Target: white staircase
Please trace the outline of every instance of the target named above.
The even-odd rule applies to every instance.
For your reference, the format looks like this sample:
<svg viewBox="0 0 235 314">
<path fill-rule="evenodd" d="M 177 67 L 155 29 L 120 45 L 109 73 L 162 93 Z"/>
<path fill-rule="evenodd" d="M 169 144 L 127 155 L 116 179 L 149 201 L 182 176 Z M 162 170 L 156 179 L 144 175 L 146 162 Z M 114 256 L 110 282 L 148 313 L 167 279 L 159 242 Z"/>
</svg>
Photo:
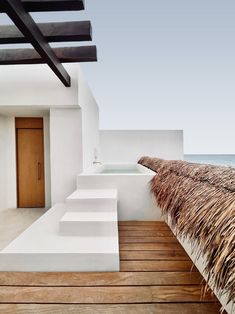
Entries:
<svg viewBox="0 0 235 314">
<path fill-rule="evenodd" d="M 117 206 L 117 190 L 113 189 L 78 189 L 67 198 L 64 204 L 57 204 L 48 211 L 17 238 L 8 245 L 5 249 L 0 252 L 0 271 L 102 271 L 119 271 L 119 256 Z"/>
<path fill-rule="evenodd" d="M 85 246 L 88 239 L 93 242 L 94 247 L 100 247 L 100 243 L 107 243 L 112 239 L 117 244 L 110 248 L 114 253 L 110 252 L 110 259 L 103 259 L 97 258 L 96 265 L 97 269 L 105 271 L 107 269 L 115 271 L 119 265 L 119 255 L 116 249 L 118 246 L 118 229 L 117 206 L 117 189 L 78 189 L 67 198 L 65 202 L 66 208 L 66 212 L 61 218 L 59 224 L 59 231 L 61 236 L 74 236 L 83 239 Z M 87 262 L 89 264 L 89 256 Z M 116 260 L 116 262 L 112 262 Z"/>
<path fill-rule="evenodd" d="M 84 212 L 91 211 L 99 211 L 97 212 L 113 211 L 117 212 L 117 190 L 115 189 L 79 189 L 72 193 L 66 200 L 66 207 L 68 211 L 86 211 Z"/>
<path fill-rule="evenodd" d="M 102 237 L 118 237 L 117 214 L 117 190 L 113 189 L 78 189 L 66 199 L 66 212 L 60 221 L 60 233 L 63 235 L 73 236 Z"/>
<path fill-rule="evenodd" d="M 103 212 L 93 211 L 83 212 L 77 211 L 79 212 L 66 212 L 64 216 L 60 219 L 60 233 L 63 235 L 81 236 L 92 237 L 103 237 L 116 236 L 117 228 L 117 214 L 115 211 L 111 212 Z"/>
</svg>

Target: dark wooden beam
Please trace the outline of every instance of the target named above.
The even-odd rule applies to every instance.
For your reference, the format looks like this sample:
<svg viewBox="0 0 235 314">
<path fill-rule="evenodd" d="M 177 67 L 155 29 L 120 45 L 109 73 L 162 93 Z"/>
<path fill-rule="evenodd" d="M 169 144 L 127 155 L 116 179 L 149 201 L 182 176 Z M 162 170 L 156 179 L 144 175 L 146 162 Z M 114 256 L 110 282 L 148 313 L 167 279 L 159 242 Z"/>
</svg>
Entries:
<svg viewBox="0 0 235 314">
<path fill-rule="evenodd" d="M 25 10 L 29 12 L 35 12 L 56 11 L 63 11 L 80 10 L 84 10 L 84 1 L 82 0 L 21 0 Z M 5 10 L 1 3 L 3 1 L 0 1 L 0 11 L 5 12 Z"/>
<path fill-rule="evenodd" d="M 50 67 L 66 87 L 71 86 L 70 77 L 56 56 L 52 49 L 47 42 L 43 36 L 41 32 L 32 18 L 25 10 L 20 0 L 1 0 L 1 2 L 4 7 L 5 11 L 15 24 L 18 28 L 24 35 L 24 36 L 28 38 L 30 42 L 41 57 Z"/>
<path fill-rule="evenodd" d="M 54 48 L 53 51 L 60 62 L 64 63 L 73 62 L 92 62 L 97 61 L 97 53 L 96 46 L 82 46 L 80 47 L 72 47 Z M 45 60 L 41 58 L 39 54 L 33 49 L 0 49 L 0 65 L 6 65 L 29 64 L 38 64 L 45 63 Z"/>
<path fill-rule="evenodd" d="M 90 21 L 73 21 L 71 22 L 66 22 L 44 23 L 38 23 L 37 25 L 43 35 L 48 42 L 56 42 L 79 41 L 88 41 L 92 40 L 92 30 Z M 30 43 L 29 41 L 19 30 L 15 25 L 2 25 L 0 28 L 0 44 Z"/>
</svg>

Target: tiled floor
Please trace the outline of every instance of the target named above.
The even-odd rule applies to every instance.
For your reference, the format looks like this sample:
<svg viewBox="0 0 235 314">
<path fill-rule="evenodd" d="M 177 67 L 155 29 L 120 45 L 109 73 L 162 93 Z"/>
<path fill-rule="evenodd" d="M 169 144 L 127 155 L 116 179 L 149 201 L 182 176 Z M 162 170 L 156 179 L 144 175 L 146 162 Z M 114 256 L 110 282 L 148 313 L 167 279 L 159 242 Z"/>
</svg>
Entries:
<svg viewBox="0 0 235 314">
<path fill-rule="evenodd" d="M 18 209 L 11 209 L 1 210 L 0 213 L 0 250 L 2 249 L 13 240 L 28 227 L 36 220 L 45 212 L 45 209 L 41 209 L 37 208 L 38 209 L 27 208 L 25 209 L 22 208 Z"/>
</svg>

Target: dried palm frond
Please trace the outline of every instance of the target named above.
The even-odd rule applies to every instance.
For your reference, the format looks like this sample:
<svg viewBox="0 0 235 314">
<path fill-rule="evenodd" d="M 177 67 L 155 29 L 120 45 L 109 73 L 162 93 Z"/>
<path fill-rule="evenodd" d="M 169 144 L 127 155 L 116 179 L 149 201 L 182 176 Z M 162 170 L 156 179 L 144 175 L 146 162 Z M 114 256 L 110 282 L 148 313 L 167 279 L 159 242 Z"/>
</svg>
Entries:
<svg viewBox="0 0 235 314">
<path fill-rule="evenodd" d="M 228 293 L 228 301 L 235 301 L 235 168 L 191 163 L 185 161 L 165 160 L 156 158 L 142 157 L 139 163 L 149 168 L 157 173 L 151 181 L 151 190 L 155 197 L 158 205 L 162 210 L 163 214 L 169 215 L 171 219 L 172 225 L 178 235 L 184 238 L 188 238 L 197 252 L 197 256 L 202 255 L 206 261 L 206 265 L 205 272 L 219 294 Z"/>
</svg>

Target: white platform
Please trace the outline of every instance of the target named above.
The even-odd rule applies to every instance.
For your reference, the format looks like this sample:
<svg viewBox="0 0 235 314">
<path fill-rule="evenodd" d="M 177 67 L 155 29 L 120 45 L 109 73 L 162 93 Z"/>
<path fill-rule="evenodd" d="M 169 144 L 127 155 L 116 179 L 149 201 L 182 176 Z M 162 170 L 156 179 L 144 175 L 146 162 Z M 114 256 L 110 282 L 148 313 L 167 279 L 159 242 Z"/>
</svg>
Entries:
<svg viewBox="0 0 235 314">
<path fill-rule="evenodd" d="M 142 166 L 135 163 L 129 164 L 122 163 L 122 164 L 114 163 L 116 164 L 105 164 L 97 165 L 95 168 L 80 174 L 77 177 L 77 189 L 116 189 L 118 192 L 118 221 L 135 220 L 150 220 L 154 221 L 158 220 L 162 220 L 161 212 L 160 208 L 156 207 L 156 203 L 149 189 L 149 183 L 156 173 Z M 72 203 L 68 204 L 68 209 L 72 210 Z M 125 171 L 120 173 L 120 169 Z M 108 174 L 104 172 L 108 170 Z M 84 211 L 86 206 L 84 203 Z M 108 206 L 106 210 L 110 210 Z M 98 209 L 102 211 L 102 208 Z"/>
<path fill-rule="evenodd" d="M 34 223 L 16 239 L 8 245 L 5 249 L 0 252 L 0 271 L 119 271 L 119 255 L 118 232 L 116 232 L 116 236 L 102 237 L 84 237 L 64 236 L 59 234 L 59 222 L 66 210 L 65 204 L 57 204 Z"/>
<path fill-rule="evenodd" d="M 95 211 L 95 212 L 90 211 L 88 212 L 66 212 L 60 221 L 60 234 L 64 235 L 85 236 L 90 236 L 88 237 L 95 236 L 117 236 L 117 212 L 113 211 L 107 212 L 99 212 Z"/>
</svg>

